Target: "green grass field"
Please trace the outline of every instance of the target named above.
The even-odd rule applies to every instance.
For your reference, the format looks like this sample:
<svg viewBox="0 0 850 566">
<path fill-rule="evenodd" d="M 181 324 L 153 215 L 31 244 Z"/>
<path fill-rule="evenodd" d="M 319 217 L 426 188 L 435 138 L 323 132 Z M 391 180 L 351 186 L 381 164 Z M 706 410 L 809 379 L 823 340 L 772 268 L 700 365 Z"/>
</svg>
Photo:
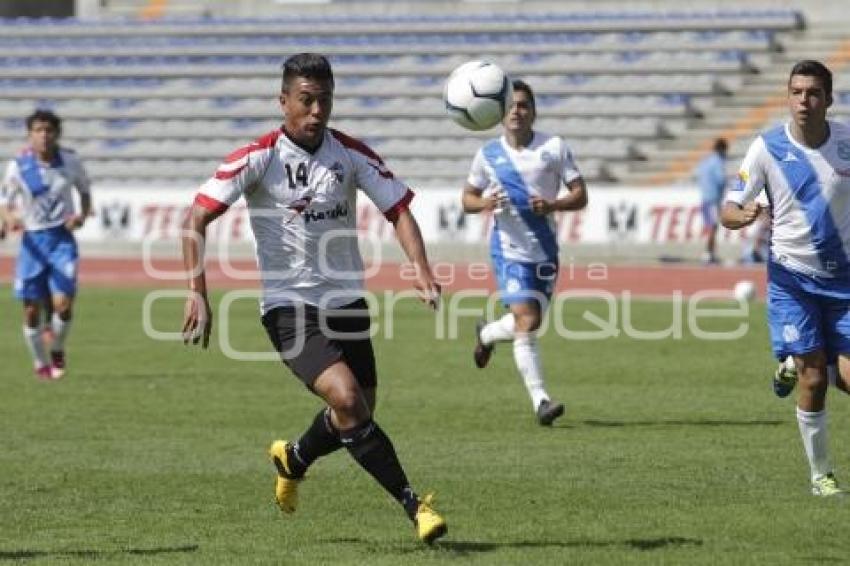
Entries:
<svg viewBox="0 0 850 566">
<path fill-rule="evenodd" d="M 141 329 L 143 291 L 83 289 L 69 349 L 70 374 L 60 382 L 42 384 L 33 378 L 20 334 L 19 307 L 0 288 L 0 427 L 0 563 L 293 564 L 818 564 L 843 562 L 850 554 L 850 543 L 841 533 L 850 509 L 844 502 L 812 498 L 791 400 L 776 400 L 768 388 L 772 369 L 761 305 L 752 309 L 749 334 L 733 342 L 698 341 L 686 330 L 681 340 L 643 341 L 626 338 L 570 342 L 550 332 L 541 340 L 550 393 L 567 403 L 568 413 L 551 431 L 536 426 L 508 346 L 499 347 L 487 371 L 473 369 L 470 357 L 472 318 L 465 319 L 461 340 L 435 340 L 432 313 L 417 305 L 404 304 L 396 318 L 396 338 L 375 340 L 381 382 L 377 418 L 392 439 L 417 490 L 437 492 L 437 507 L 449 521 L 449 535 L 431 549 L 418 543 L 400 509 L 341 451 L 317 463 L 301 490 L 301 508 L 294 516 L 282 516 L 273 502 L 273 471 L 264 452 L 272 439 L 297 437 L 320 405 L 279 363 L 230 361 L 217 347 L 208 352 L 187 350 L 181 343 L 151 341 Z M 254 302 L 236 302 L 231 322 L 235 345 L 245 349 L 268 350 Z M 850 448 L 841 433 L 850 423 L 847 402 L 832 391 L 831 442 L 839 476 L 850 482 Z M 665 328 L 671 321 L 670 303 L 645 301 L 634 306 L 634 324 L 643 329 Z M 182 303 L 173 300 L 156 304 L 153 319 L 159 331 L 179 328 Z M 736 325 L 718 318 L 708 326 L 718 329 Z M 575 325 L 581 306 L 599 310 L 601 305 L 574 304 Z"/>
</svg>

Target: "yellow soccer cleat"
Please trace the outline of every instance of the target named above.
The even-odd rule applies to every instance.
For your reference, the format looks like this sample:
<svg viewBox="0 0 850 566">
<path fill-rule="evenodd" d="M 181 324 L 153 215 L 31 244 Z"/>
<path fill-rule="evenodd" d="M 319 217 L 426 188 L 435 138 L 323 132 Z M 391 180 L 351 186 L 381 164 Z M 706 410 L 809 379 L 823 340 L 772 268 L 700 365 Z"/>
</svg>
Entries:
<svg viewBox="0 0 850 566">
<path fill-rule="evenodd" d="M 414 520 L 418 538 L 428 544 L 430 544 L 447 533 L 447 526 L 445 521 L 432 507 L 433 495 L 429 494 L 420 500 Z"/>
<path fill-rule="evenodd" d="M 269 449 L 269 455 L 276 469 L 277 475 L 275 489 L 275 500 L 282 511 L 286 513 L 292 513 L 296 510 L 298 502 L 298 486 L 304 477 L 296 477 L 292 474 L 288 459 L 289 458 L 287 448 L 291 445 L 288 441 L 280 440 L 274 441 Z"/>
<path fill-rule="evenodd" d="M 831 473 L 818 477 L 812 481 L 812 491 L 813 495 L 822 497 L 843 496 L 847 494 L 847 492 L 839 487 L 835 477 L 832 473 Z"/>
</svg>

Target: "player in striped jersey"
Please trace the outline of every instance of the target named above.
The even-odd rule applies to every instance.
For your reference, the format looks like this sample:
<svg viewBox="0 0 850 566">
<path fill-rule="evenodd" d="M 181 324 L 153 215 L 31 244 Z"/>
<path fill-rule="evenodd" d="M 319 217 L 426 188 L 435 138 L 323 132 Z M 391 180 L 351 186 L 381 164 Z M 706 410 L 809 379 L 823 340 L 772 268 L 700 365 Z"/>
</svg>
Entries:
<svg viewBox="0 0 850 566">
<path fill-rule="evenodd" d="M 183 247 L 192 293 L 185 305 L 184 339 L 207 346 L 212 323 L 203 264 L 203 244 L 207 225 L 243 196 L 248 206 L 263 289 L 261 308 L 263 325 L 286 366 L 326 404 L 297 442 L 275 441 L 268 450 L 277 473 L 275 497 L 283 512 L 295 512 L 298 499 L 297 487 L 314 461 L 342 447 L 401 505 L 415 526 L 419 539 L 429 543 L 446 533 L 446 522 L 432 509 L 429 496 L 420 499 L 410 486 L 389 438 L 373 419 L 377 381 L 375 363 L 369 331 L 370 320 L 363 294 L 363 267 L 356 234 L 356 190 L 361 189 L 394 225 L 400 244 L 417 271 L 416 286 L 424 300 L 436 307 L 440 291 L 432 273 L 418 226 L 408 207 L 414 194 L 394 176 L 378 155 L 362 142 L 328 127 L 335 83 L 329 62 L 321 55 L 302 53 L 291 57 L 284 62 L 281 101 L 283 126 L 231 154 L 198 192 L 185 225 Z"/>
<path fill-rule="evenodd" d="M 771 245 L 768 266 L 768 321 L 773 351 L 779 361 L 793 355 L 799 380 L 796 416 L 805 452 L 810 464 L 812 491 L 815 495 L 830 496 L 844 493 L 835 480 L 827 449 L 827 417 L 825 401 L 829 380 L 828 365 L 837 362 L 836 385 L 847 392 L 850 375 L 850 127 L 825 118 L 832 101 L 832 74 L 821 62 L 806 60 L 798 63 L 792 68 L 788 82 L 789 122 L 764 132 L 753 141 L 741 165 L 738 184 L 728 194 L 722 213 L 723 225 L 731 229 L 739 229 L 755 221 L 761 208 L 756 199 L 764 191 L 772 209 Z"/>
<path fill-rule="evenodd" d="M 511 312 L 487 324 L 480 320 L 477 329 L 477 342 L 473 356 L 476 367 L 486 367 L 496 342 L 512 341 L 515 362 L 529 394 L 539 423 L 547 427 L 564 412 L 564 405 L 553 401 L 545 390 L 541 363 L 535 334 L 555 286 L 559 267 L 558 250 L 552 212 L 578 210 L 587 205 L 587 191 L 584 181 L 573 160 L 571 152 L 562 139 L 532 129 L 536 114 L 533 91 L 524 81 L 513 81 L 513 103 L 503 121 L 504 135 L 485 144 L 475 155 L 463 193 L 463 206 L 466 213 L 494 212 L 494 221 L 490 248 L 493 268 L 502 301 Z M 562 185 L 567 187 L 567 192 L 561 196 Z"/>
</svg>

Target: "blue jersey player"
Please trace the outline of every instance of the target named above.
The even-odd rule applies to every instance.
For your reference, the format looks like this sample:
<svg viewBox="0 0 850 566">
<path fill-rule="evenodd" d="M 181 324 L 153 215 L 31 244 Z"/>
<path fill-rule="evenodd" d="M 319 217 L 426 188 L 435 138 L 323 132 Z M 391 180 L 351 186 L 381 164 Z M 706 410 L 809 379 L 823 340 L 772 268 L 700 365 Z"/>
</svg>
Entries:
<svg viewBox="0 0 850 566">
<path fill-rule="evenodd" d="M 27 118 L 28 144 L 7 166 L 0 195 L 0 215 L 12 229 L 24 229 L 14 279 L 14 294 L 24 305 L 24 338 L 32 356 L 37 377 L 47 380 L 61 378 L 65 370 L 65 342 L 71 325 L 73 301 L 77 286 L 78 250 L 72 231 L 82 226 L 90 210 L 90 182 L 80 161 L 74 152 L 58 145 L 61 128 L 61 120 L 51 111 L 38 110 Z M 40 308 L 47 300 L 52 304 L 53 312 L 51 323 L 53 336 L 48 357 L 39 324 Z M 77 212 L 73 192 L 76 188 L 80 196 L 80 210 Z"/>
<path fill-rule="evenodd" d="M 552 212 L 578 210 L 586 206 L 587 194 L 585 183 L 573 160 L 571 153 L 562 138 L 533 130 L 536 111 L 533 91 L 524 81 L 513 81 L 513 103 L 503 121 L 504 135 L 485 144 L 475 155 L 463 193 L 463 206 L 466 213 L 494 212 L 494 221 L 490 248 L 493 269 L 501 299 L 510 311 L 498 320 L 478 323 L 474 362 L 478 368 L 486 367 L 496 342 L 511 341 L 516 365 L 529 394 L 539 423 L 546 427 L 563 414 L 565 406 L 552 400 L 545 389 L 541 362 L 535 333 L 554 289 L 559 268 L 558 249 Z M 560 193 L 565 185 L 568 191 Z"/>
<path fill-rule="evenodd" d="M 806 60 L 792 67 L 788 84 L 789 122 L 764 132 L 753 141 L 741 166 L 738 185 L 729 192 L 722 213 L 722 222 L 727 228 L 736 229 L 749 225 L 756 219 L 761 208 L 755 199 L 764 191 L 772 209 L 772 228 L 768 276 L 768 321 L 773 352 L 780 361 L 792 355 L 796 366 L 799 383 L 796 414 L 805 452 L 810 465 L 813 494 L 823 496 L 841 495 L 827 451 L 827 416 L 825 401 L 829 379 L 828 365 L 837 363 L 836 386 L 846 391 L 850 375 L 850 127 L 825 118 L 832 101 L 832 74 L 821 62 Z"/>
</svg>

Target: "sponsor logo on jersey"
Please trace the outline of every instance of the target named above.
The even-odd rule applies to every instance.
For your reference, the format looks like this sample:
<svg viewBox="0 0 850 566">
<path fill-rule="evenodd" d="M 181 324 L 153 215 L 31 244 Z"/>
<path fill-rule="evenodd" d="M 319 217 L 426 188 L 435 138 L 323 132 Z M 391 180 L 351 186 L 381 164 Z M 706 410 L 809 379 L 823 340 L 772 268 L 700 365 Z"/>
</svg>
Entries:
<svg viewBox="0 0 850 566">
<path fill-rule="evenodd" d="M 349 206 L 348 201 L 337 202 L 333 208 L 321 211 L 317 211 L 313 209 L 307 210 L 304 213 L 304 217 L 305 225 L 311 222 L 316 222 L 346 217 L 349 215 Z"/>
<path fill-rule="evenodd" d="M 343 183 L 344 179 L 345 172 L 344 167 L 340 162 L 336 161 L 328 170 L 334 175 L 335 180 L 339 183 Z"/>
<path fill-rule="evenodd" d="M 540 157 L 542 162 L 546 164 L 555 163 L 557 160 L 557 156 L 556 156 L 550 152 L 546 151 L 545 151 L 543 152 L 542 152 Z"/>
<path fill-rule="evenodd" d="M 798 161 L 798 159 L 792 152 L 788 151 L 781 161 L 786 162 L 794 162 Z"/>
</svg>

